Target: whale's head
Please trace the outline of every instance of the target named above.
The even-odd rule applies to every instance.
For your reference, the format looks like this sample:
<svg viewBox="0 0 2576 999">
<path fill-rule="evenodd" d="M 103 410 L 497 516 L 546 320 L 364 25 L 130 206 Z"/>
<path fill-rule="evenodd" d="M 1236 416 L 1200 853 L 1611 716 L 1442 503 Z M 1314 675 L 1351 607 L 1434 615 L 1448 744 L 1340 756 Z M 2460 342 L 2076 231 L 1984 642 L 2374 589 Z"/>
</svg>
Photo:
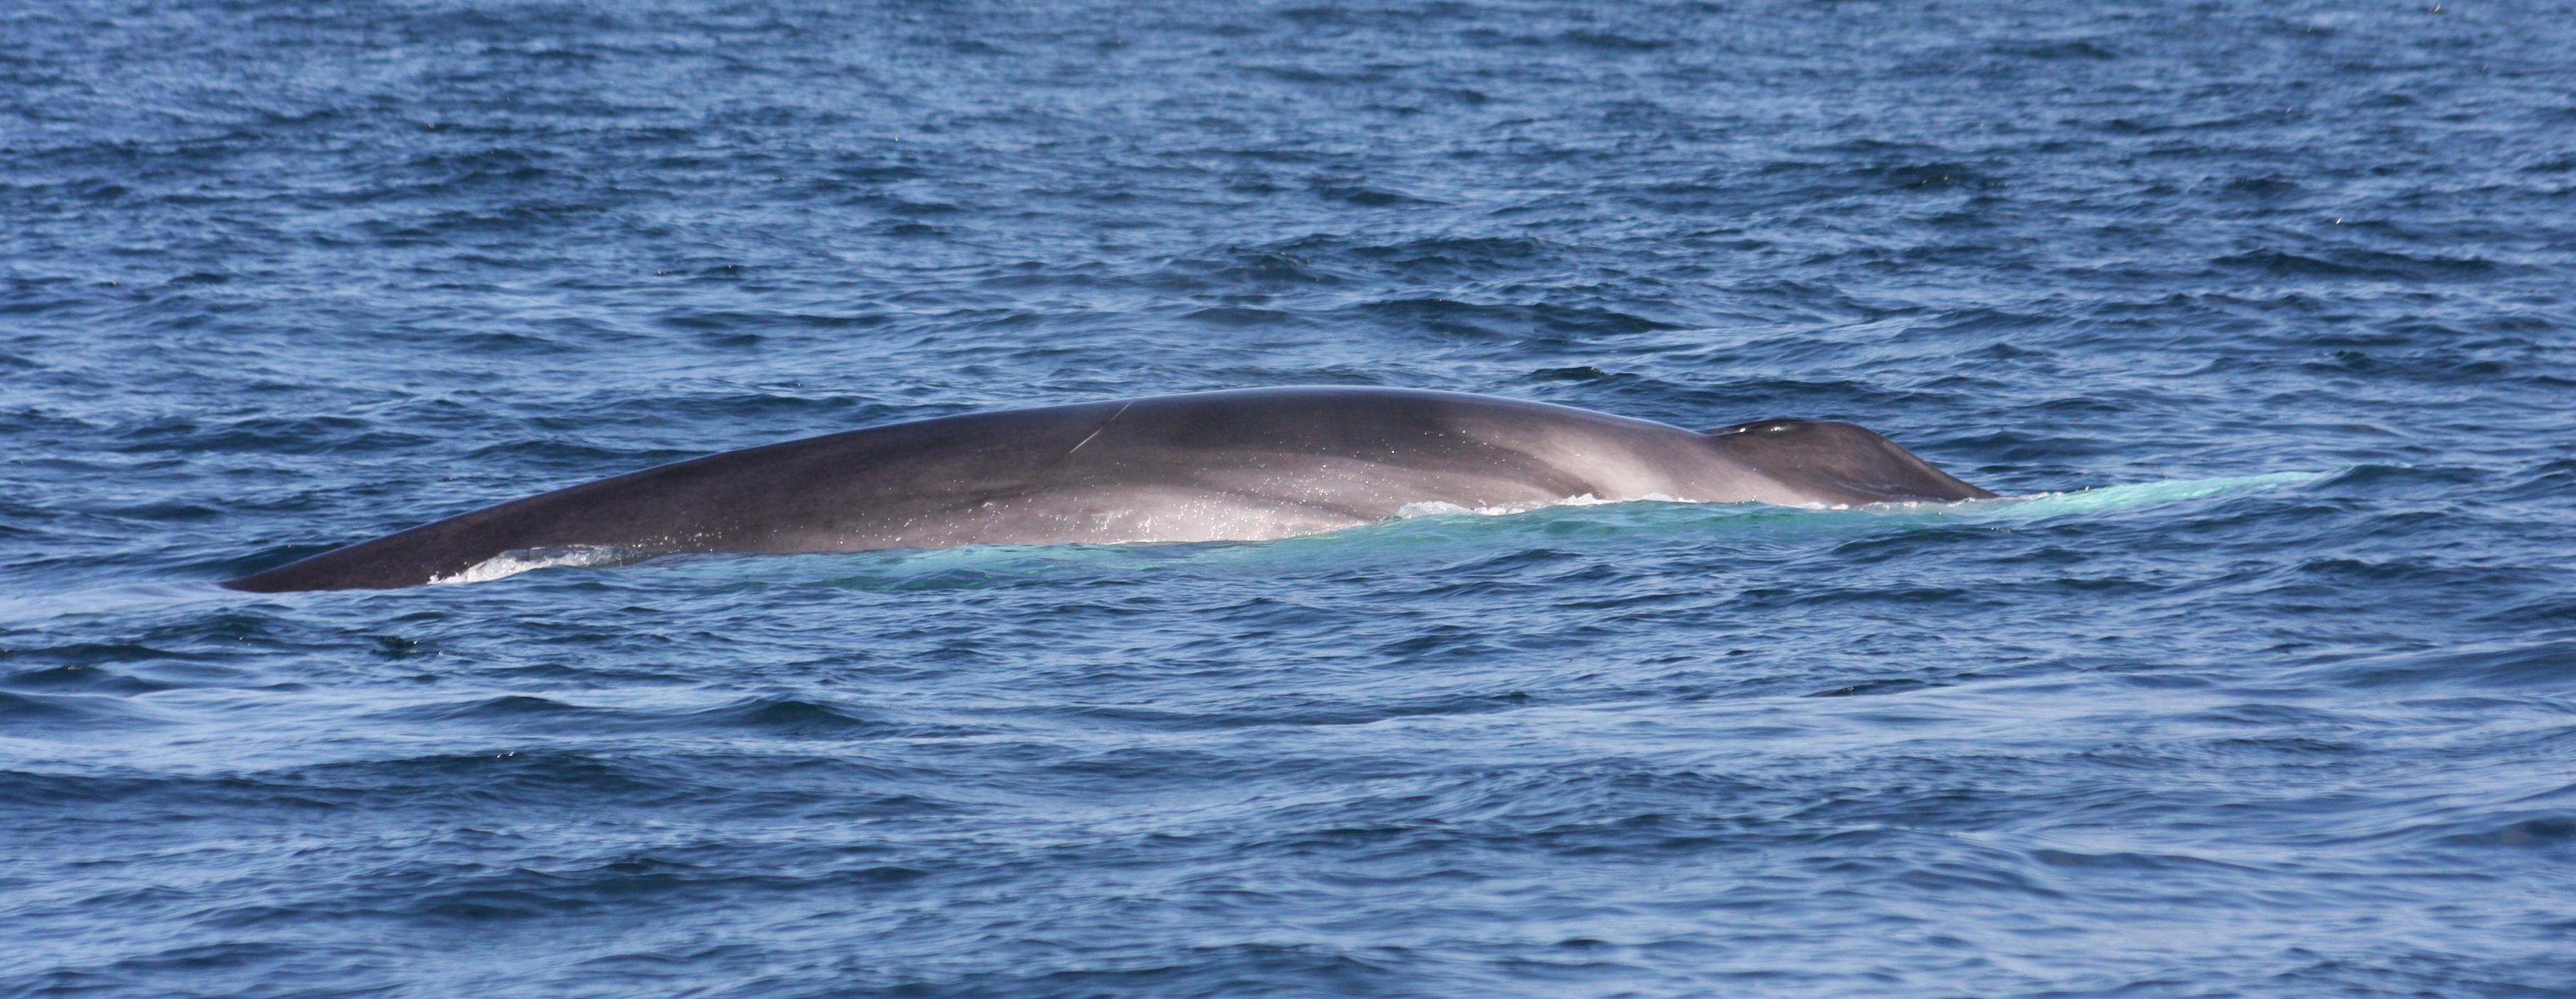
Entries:
<svg viewBox="0 0 2576 999">
<path fill-rule="evenodd" d="M 1993 493 L 1948 475 L 1889 439 L 1869 429 L 1846 422 L 1774 418 L 1701 431 L 1724 457 L 1774 480 L 1813 503 L 1846 504 L 1921 501 L 1945 502 L 1994 497 Z"/>
</svg>

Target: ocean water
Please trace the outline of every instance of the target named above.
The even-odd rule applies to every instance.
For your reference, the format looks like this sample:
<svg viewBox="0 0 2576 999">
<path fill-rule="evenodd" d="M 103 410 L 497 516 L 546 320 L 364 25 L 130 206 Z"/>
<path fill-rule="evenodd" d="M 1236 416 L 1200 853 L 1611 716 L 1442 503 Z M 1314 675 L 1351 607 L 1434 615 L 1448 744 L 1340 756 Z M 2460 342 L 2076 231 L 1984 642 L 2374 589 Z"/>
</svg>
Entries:
<svg viewBox="0 0 2576 999">
<path fill-rule="evenodd" d="M 2566 996 L 2576 989 L 2576 8 L 2565 2 L 1891 2 L 1220 4 L 71 0 L 0 4 L 0 995 L 321 997 L 1858 996 Z M 396 591 L 245 595 L 215 581 L 478 506 L 696 455 L 908 418 L 1169 392 L 1299 383 L 1416 386 L 1537 399 L 1701 428 L 1780 415 L 1860 421 L 2007 499 L 1832 511 L 1655 502 L 1419 515 L 1285 542 L 662 558 Z"/>
</svg>

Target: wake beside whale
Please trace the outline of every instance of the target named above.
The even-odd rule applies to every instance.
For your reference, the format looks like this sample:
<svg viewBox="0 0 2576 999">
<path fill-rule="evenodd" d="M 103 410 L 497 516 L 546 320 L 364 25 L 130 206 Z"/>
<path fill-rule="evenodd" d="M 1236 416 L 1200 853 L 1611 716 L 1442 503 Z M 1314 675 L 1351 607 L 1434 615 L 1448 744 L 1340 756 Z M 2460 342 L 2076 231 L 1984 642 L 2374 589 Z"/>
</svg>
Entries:
<svg viewBox="0 0 2576 999">
<path fill-rule="evenodd" d="M 1447 503 L 1469 508 L 1533 506 L 1580 497 L 1835 506 L 1904 501 L 1954 501 L 1995 495 L 1942 472 L 1881 435 L 1849 423 L 1778 419 L 1700 431 L 1555 405 L 1447 392 L 1351 386 L 1223 391 L 962 415 L 857 430 L 686 460 L 481 509 L 224 582 L 233 589 L 260 592 L 403 587 L 454 579 L 496 557 L 527 550 L 592 549 L 644 554 L 687 552 L 795 553 L 968 545 L 1263 540 L 1324 532 L 1381 521 L 1416 503 Z"/>
</svg>

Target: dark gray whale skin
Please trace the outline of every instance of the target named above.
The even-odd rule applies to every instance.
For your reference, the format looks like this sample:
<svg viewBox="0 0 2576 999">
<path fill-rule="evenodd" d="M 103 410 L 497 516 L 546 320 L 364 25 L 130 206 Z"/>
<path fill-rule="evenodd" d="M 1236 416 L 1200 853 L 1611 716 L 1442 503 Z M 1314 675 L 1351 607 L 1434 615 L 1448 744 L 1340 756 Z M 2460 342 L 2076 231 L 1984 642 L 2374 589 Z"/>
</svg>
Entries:
<svg viewBox="0 0 2576 999">
<path fill-rule="evenodd" d="M 1900 501 L 1954 501 L 1995 495 L 1949 476 L 1875 432 L 1847 423 L 1778 419 L 1701 431 L 1553 405 L 1450 392 L 1352 387 L 1300 387 L 1211 392 L 952 416 L 851 431 L 686 460 L 477 510 L 225 582 L 232 589 L 259 592 L 405 587 L 451 578 L 508 551 L 599 548 L 629 552 L 822 552 L 968 545 L 1259 540 L 1323 532 L 1385 520 L 1409 504 L 1439 502 L 1474 508 L 1535 505 L 1579 497 L 1839 506 Z"/>
</svg>

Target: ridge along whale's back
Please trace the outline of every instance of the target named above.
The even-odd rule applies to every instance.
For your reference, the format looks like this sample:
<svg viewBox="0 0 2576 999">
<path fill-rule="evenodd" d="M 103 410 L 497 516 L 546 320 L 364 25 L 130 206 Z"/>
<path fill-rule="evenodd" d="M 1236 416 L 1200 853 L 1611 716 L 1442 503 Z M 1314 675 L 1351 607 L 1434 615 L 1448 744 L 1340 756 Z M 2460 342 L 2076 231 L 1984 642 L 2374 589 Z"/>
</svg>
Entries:
<svg viewBox="0 0 2576 999">
<path fill-rule="evenodd" d="M 227 581 L 229 588 L 256 592 L 399 587 L 450 579 L 504 553 L 552 549 L 599 549 L 642 554 L 699 551 L 791 553 L 966 545 L 1260 540 L 1333 530 L 1383 520 L 1411 503 L 1440 502 L 1475 508 L 1548 503 L 1575 497 L 1840 505 L 1913 500 L 1946 501 L 1992 496 L 1934 468 L 1882 436 L 1852 424 L 1781 420 L 1701 432 L 1550 404 L 1423 390 L 1327 387 L 1227 391 L 950 416 L 839 433 L 685 460 L 477 510 Z"/>
</svg>

